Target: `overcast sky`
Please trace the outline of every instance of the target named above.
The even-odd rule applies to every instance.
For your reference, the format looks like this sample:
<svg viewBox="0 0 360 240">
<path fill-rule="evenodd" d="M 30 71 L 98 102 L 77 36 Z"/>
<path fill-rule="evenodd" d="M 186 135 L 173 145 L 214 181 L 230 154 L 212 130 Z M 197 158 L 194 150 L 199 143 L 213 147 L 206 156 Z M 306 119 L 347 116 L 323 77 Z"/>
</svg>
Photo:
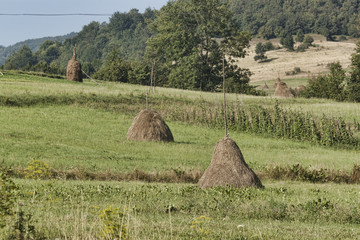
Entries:
<svg viewBox="0 0 360 240">
<path fill-rule="evenodd" d="M 147 8 L 159 9 L 169 1 L 167 0 L 0 0 L 0 44 L 4 46 L 8 46 L 24 40 L 43 37 L 64 35 L 73 32 L 77 32 L 81 30 L 83 26 L 93 21 L 104 22 L 108 22 L 110 16 L 58 16 L 54 17 L 26 16 L 6 16 L 1 14 L 70 14 L 74 13 L 93 14 L 112 14 L 117 11 L 122 12 L 127 12 L 131 9 L 136 8 L 143 12 Z"/>
</svg>

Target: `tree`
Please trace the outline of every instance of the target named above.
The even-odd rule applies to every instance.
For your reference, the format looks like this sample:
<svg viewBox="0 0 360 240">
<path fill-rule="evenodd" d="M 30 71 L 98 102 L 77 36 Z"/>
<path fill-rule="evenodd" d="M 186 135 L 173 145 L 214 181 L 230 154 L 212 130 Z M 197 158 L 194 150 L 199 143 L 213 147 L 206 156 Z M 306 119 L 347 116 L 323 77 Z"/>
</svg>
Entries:
<svg viewBox="0 0 360 240">
<path fill-rule="evenodd" d="M 265 56 L 266 51 L 264 46 L 260 41 L 256 46 L 255 51 L 256 55 L 254 56 L 254 60 L 257 61 L 261 62 L 267 59 L 267 56 Z"/>
<path fill-rule="evenodd" d="M 294 42 L 293 38 L 291 34 L 286 34 L 285 36 L 280 39 L 280 44 L 281 44 L 290 51 L 294 51 Z"/>
<path fill-rule="evenodd" d="M 95 73 L 94 78 L 101 80 L 111 81 L 128 82 L 128 72 L 130 68 L 129 64 L 125 61 L 122 58 L 119 51 L 115 50 L 113 50 L 109 55 L 106 60 L 104 64 L 99 71 Z"/>
<path fill-rule="evenodd" d="M 355 50 L 355 52 L 352 56 L 351 60 L 351 64 L 352 72 L 347 84 L 347 89 L 348 99 L 351 101 L 360 102 L 360 41 L 359 41 Z"/>
<path fill-rule="evenodd" d="M 4 69 L 22 69 L 28 66 L 32 66 L 36 64 L 37 62 L 37 60 L 28 46 L 24 45 L 19 51 L 13 53 L 6 61 L 4 65 Z"/>
<path fill-rule="evenodd" d="M 314 79 L 310 80 L 305 93 L 304 92 L 304 96 L 310 97 L 323 98 L 331 99 L 339 101 L 343 101 L 345 98 L 345 72 L 339 62 L 335 62 L 330 65 L 330 73 L 326 75 L 321 75 Z"/>
<path fill-rule="evenodd" d="M 296 41 L 299 42 L 303 42 L 305 36 L 302 29 L 299 29 L 296 35 Z"/>
<path fill-rule="evenodd" d="M 311 46 L 314 41 L 313 37 L 309 35 L 306 35 L 303 41 L 303 44 L 307 46 L 305 47 L 307 47 Z"/>
<path fill-rule="evenodd" d="M 330 99 L 333 99 L 339 101 L 343 101 L 344 99 L 344 90 L 345 72 L 339 62 L 335 62 L 330 65 L 330 72 L 328 76 L 328 86 L 327 88 L 329 92 L 328 94 Z"/>
<path fill-rule="evenodd" d="M 158 61 L 156 65 L 166 73 L 168 79 L 167 85 L 172 87 L 194 89 L 199 89 L 209 91 L 215 90 L 220 84 L 222 80 L 222 66 L 223 52 L 232 48 L 226 48 L 225 45 L 232 43 L 235 38 L 240 40 L 237 48 L 241 53 L 241 57 L 245 57 L 245 48 L 248 47 L 250 36 L 241 32 L 236 28 L 230 24 L 232 15 L 228 8 L 218 0 L 179 0 L 177 1 L 169 1 L 168 4 L 161 9 L 158 16 L 150 26 L 154 34 L 149 40 L 147 46 L 146 55 L 150 63 L 155 57 Z M 226 57 L 224 61 L 227 74 L 231 71 L 236 71 L 240 69 L 230 59 L 235 52 L 233 51 L 226 51 Z"/>
</svg>

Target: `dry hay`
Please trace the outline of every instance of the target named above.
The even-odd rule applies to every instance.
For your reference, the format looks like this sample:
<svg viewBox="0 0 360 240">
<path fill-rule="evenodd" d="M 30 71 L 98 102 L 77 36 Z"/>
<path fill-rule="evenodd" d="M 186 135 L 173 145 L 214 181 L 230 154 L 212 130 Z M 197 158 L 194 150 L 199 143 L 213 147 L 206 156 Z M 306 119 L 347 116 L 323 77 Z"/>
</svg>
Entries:
<svg viewBox="0 0 360 240">
<path fill-rule="evenodd" d="M 294 89 L 296 95 L 299 95 L 301 92 L 306 91 L 306 87 L 304 85 L 300 85 Z"/>
<path fill-rule="evenodd" d="M 294 96 L 290 90 L 287 86 L 285 82 L 279 81 L 277 84 L 277 86 L 275 90 L 274 96 L 276 97 L 293 98 Z"/>
<path fill-rule="evenodd" d="M 132 124 L 129 129 L 127 135 L 127 140 L 148 141 L 156 141 L 173 142 L 174 140 L 173 136 L 169 128 L 160 115 L 160 114 L 153 110 L 145 109 L 140 112 L 134 119 Z"/>
<path fill-rule="evenodd" d="M 73 56 L 69 61 L 67 67 L 67 79 L 73 81 L 82 82 L 82 74 L 81 65 L 76 59 L 76 52 L 75 47 L 73 51 Z"/>
<path fill-rule="evenodd" d="M 266 83 L 266 81 L 262 87 L 263 90 L 265 90 L 269 89 L 268 85 Z"/>
<path fill-rule="evenodd" d="M 249 187 L 253 187 L 262 188 L 263 186 L 260 180 L 257 176 L 252 170 L 246 163 L 240 150 L 235 141 L 228 137 L 225 137 L 216 144 L 210 165 L 198 182 L 198 186 L 201 188 L 206 188 L 220 186 L 230 186 L 238 188 Z"/>
<path fill-rule="evenodd" d="M 274 84 L 273 87 L 274 88 L 276 89 L 278 85 L 281 81 L 280 78 L 277 78 L 277 79 Z"/>
</svg>

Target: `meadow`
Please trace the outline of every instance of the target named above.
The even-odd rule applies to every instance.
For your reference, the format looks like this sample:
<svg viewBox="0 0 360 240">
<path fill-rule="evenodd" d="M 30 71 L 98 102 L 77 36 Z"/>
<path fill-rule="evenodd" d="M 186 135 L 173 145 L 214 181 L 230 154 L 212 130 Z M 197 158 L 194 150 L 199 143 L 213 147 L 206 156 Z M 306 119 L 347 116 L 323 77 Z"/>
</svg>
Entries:
<svg viewBox="0 0 360 240">
<path fill-rule="evenodd" d="M 323 239 L 354 239 L 360 235 L 360 190 L 359 147 L 352 142 L 330 146 L 305 140 L 297 140 L 250 129 L 246 131 L 230 126 L 230 137 L 236 141 L 250 167 L 259 175 L 265 186 L 264 190 L 221 188 L 202 190 L 197 188 L 195 184 L 209 164 L 215 144 L 225 135 L 220 120 L 216 120 L 215 114 L 221 113 L 222 94 L 159 88 L 149 96 L 150 107 L 161 113 L 172 131 L 175 143 L 135 142 L 126 140 L 126 133 L 135 115 L 144 108 L 146 87 L 118 83 L 86 81 L 82 84 L 56 79 L 6 71 L 0 78 L 0 162 L 11 169 L 10 173 L 18 187 L 17 194 L 17 216 L 12 219 L 2 233 L 19 228 L 16 222 L 23 222 L 22 231 L 44 239 L 115 239 L 120 232 L 124 239 Z M 356 140 L 359 136 L 360 104 L 314 99 L 279 99 L 228 94 L 230 110 L 240 107 L 248 109 L 257 108 L 272 109 L 277 104 L 284 110 L 310 114 L 319 121 L 324 116 L 343 120 Z"/>
</svg>

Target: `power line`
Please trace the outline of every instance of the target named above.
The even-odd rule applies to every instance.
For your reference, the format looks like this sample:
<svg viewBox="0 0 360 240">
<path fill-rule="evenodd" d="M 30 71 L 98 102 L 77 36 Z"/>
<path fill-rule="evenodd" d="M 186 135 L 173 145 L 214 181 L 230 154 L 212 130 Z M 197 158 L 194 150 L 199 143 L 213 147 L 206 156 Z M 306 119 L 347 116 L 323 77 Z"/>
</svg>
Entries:
<svg viewBox="0 0 360 240">
<path fill-rule="evenodd" d="M 71 16 L 112 16 L 112 14 L 102 13 L 60 13 L 56 14 L 52 13 L 51 14 L 31 13 L 0 13 L 0 16 L 25 16 L 44 17 L 52 17 Z"/>
</svg>

